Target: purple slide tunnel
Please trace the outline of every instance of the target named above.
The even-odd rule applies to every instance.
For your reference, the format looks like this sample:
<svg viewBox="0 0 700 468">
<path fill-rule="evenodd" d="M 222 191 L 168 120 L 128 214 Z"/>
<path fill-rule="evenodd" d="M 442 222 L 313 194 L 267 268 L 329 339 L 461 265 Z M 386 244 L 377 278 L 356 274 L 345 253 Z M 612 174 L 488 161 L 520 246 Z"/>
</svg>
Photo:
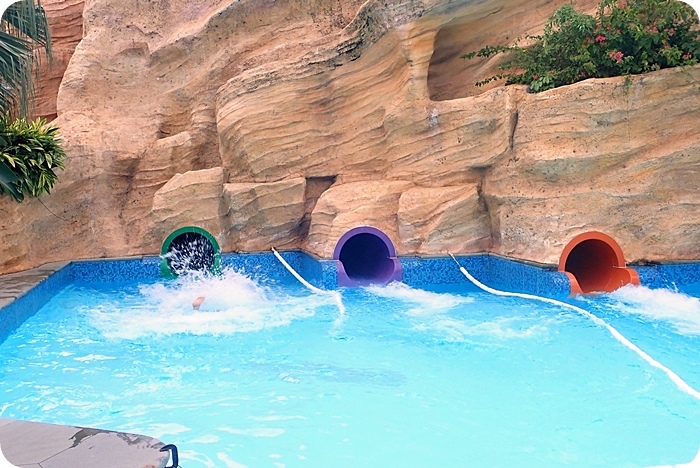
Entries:
<svg viewBox="0 0 700 468">
<path fill-rule="evenodd" d="M 396 257 L 396 250 L 388 236 L 379 229 L 369 226 L 360 226 L 349 230 L 340 238 L 334 250 L 333 258 L 336 262 L 338 273 L 338 286 L 345 287 L 365 286 L 371 284 L 387 284 L 393 281 L 402 281 L 402 270 L 400 262 Z"/>
</svg>

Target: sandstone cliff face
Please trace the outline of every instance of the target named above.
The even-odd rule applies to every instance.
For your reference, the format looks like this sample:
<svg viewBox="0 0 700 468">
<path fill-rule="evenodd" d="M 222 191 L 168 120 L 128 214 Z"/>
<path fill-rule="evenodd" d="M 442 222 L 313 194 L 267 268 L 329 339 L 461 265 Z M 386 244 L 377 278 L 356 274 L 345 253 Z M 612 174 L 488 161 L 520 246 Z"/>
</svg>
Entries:
<svg viewBox="0 0 700 468">
<path fill-rule="evenodd" d="M 166 235 L 183 225 L 199 225 L 214 234 L 224 251 L 298 247 L 324 258 L 330 257 L 340 236 L 357 225 L 374 225 L 392 238 L 400 256 L 490 251 L 539 262 L 556 263 L 565 244 L 578 233 L 598 229 L 617 239 L 630 260 L 700 259 L 700 140 L 696 123 L 700 112 L 700 68 L 668 70 L 632 79 L 593 80 L 532 96 L 522 87 L 474 88 L 471 84 L 496 63 L 467 63 L 458 56 L 476 47 L 536 31 L 562 2 L 540 0 L 533 10 L 531 2 L 469 1 L 336 2 L 172 0 L 168 3 L 133 0 L 94 0 L 84 5 L 84 32 L 62 80 L 57 101 L 58 121 L 70 159 L 52 195 L 18 205 L 5 197 L 0 200 L 0 271 L 13 271 L 60 259 L 157 254 Z M 577 6 L 589 10 L 594 2 L 579 2 Z"/>
<path fill-rule="evenodd" d="M 550 93 L 529 95 L 519 105 L 519 123 L 514 135 L 513 156 L 503 164 L 495 165 L 485 181 L 484 189 L 496 232 L 501 233 L 497 244 L 502 254 L 555 261 L 569 239 L 582 232 L 596 230 L 608 233 L 616 239 L 630 259 L 700 259 L 700 128 L 697 124 L 700 113 L 700 67 L 688 70 L 667 70 L 632 79 L 627 85 L 623 78 L 591 80 Z"/>
<path fill-rule="evenodd" d="M 52 47 L 53 51 L 51 63 L 47 61 L 45 57 L 41 57 L 40 64 L 40 79 L 37 84 L 36 90 L 34 115 L 52 121 L 56 116 L 56 100 L 59 86 L 76 47 L 82 38 L 83 28 L 82 14 L 84 6 L 84 0 L 43 0 L 41 3 L 47 14 L 52 38 Z"/>
</svg>

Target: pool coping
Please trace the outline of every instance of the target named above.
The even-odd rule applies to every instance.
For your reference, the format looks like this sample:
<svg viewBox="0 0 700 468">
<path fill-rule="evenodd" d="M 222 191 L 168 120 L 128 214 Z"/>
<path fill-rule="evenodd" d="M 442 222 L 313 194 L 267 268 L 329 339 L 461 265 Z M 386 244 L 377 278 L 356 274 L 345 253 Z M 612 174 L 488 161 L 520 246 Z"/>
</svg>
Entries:
<svg viewBox="0 0 700 468">
<path fill-rule="evenodd" d="M 45 264 L 36 268 L 19 272 L 2 275 L 0 275 L 0 309 L 10 304 L 53 274 L 71 263 L 70 261 L 64 261 L 60 262 L 54 262 Z"/>
<path fill-rule="evenodd" d="M 120 466 L 127 466 L 131 468 L 164 468 L 169 460 L 169 451 L 159 451 L 164 445 L 161 441 L 147 436 L 97 429 L 0 418 L 0 465 L 5 467 L 7 462 L 22 468 L 93 468 L 97 466 L 115 466 L 114 461 Z"/>
</svg>

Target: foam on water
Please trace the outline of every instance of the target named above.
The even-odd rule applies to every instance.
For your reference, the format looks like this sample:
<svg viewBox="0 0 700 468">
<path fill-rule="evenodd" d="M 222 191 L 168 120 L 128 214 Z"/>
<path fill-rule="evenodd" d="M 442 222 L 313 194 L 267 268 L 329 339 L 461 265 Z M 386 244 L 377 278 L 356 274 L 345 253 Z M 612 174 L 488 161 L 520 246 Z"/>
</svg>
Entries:
<svg viewBox="0 0 700 468">
<path fill-rule="evenodd" d="M 219 460 L 224 463 L 226 468 L 248 468 L 247 465 L 239 463 L 233 460 L 224 453 L 218 453 L 217 456 L 218 460 Z"/>
<path fill-rule="evenodd" d="M 673 325 L 679 333 L 689 335 L 700 335 L 700 299 L 678 292 L 665 289 L 653 289 L 643 286 L 627 285 L 608 295 L 612 301 L 611 307 L 620 312 L 631 315 L 640 315 L 656 321 L 665 321 Z"/>
<path fill-rule="evenodd" d="M 437 313 L 442 313 L 459 305 L 473 302 L 475 300 L 470 297 L 444 293 L 436 293 L 413 288 L 403 283 L 393 282 L 386 286 L 368 286 L 366 289 L 371 293 L 377 296 L 391 299 L 395 299 L 416 305 L 405 312 L 409 315 L 431 315 Z"/>
<path fill-rule="evenodd" d="M 443 337 L 445 341 L 460 342 L 471 342 L 473 337 L 486 337 L 498 339 L 526 338 L 545 333 L 547 329 L 547 323 L 555 318 L 538 317 L 533 321 L 533 317 L 515 316 L 506 316 L 486 318 L 482 316 L 470 317 L 460 313 L 455 316 L 451 315 L 452 311 L 465 304 L 471 304 L 475 302 L 473 297 L 444 293 L 437 293 L 411 287 L 405 284 L 394 282 L 384 287 L 376 286 L 370 286 L 366 288 L 371 294 L 384 298 L 405 302 L 408 306 L 402 313 L 413 319 L 413 329 L 417 331 L 435 333 Z"/>
<path fill-rule="evenodd" d="M 261 285 L 250 278 L 232 270 L 225 270 L 221 276 L 184 276 L 170 283 L 140 286 L 140 297 L 114 304 L 102 304 L 86 310 L 89 322 L 106 337 L 112 339 L 133 339 L 151 335 L 191 334 L 196 335 L 225 335 L 250 332 L 287 325 L 293 321 L 313 316 L 319 307 L 337 303 L 334 297 L 318 295 L 295 296 Z M 192 301 L 200 296 L 206 298 L 198 310 L 193 310 Z"/>
<path fill-rule="evenodd" d="M 468 337 L 487 337 L 499 339 L 529 338 L 535 336 L 542 335 L 546 333 L 548 329 L 544 324 L 538 324 L 527 326 L 520 325 L 523 321 L 516 318 L 501 318 L 489 321 L 472 321 L 458 320 L 450 318 L 444 318 L 429 324 L 419 324 L 413 328 L 418 331 L 423 331 L 428 329 L 444 333 L 446 341 L 470 341 Z"/>
</svg>

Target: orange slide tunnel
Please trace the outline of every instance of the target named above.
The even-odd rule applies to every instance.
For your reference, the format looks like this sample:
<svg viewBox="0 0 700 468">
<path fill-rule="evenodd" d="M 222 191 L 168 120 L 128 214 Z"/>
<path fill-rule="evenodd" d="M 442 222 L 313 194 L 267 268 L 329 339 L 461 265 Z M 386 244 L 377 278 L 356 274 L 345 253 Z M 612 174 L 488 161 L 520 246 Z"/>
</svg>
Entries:
<svg viewBox="0 0 700 468">
<path fill-rule="evenodd" d="M 574 237 L 563 250 L 559 261 L 558 270 L 565 273 L 571 281 L 571 295 L 599 292 L 611 292 L 627 284 L 639 285 L 640 281 L 637 273 L 634 269 L 626 267 L 623 253 L 620 247 L 612 237 L 599 232 L 587 232 Z"/>
</svg>

